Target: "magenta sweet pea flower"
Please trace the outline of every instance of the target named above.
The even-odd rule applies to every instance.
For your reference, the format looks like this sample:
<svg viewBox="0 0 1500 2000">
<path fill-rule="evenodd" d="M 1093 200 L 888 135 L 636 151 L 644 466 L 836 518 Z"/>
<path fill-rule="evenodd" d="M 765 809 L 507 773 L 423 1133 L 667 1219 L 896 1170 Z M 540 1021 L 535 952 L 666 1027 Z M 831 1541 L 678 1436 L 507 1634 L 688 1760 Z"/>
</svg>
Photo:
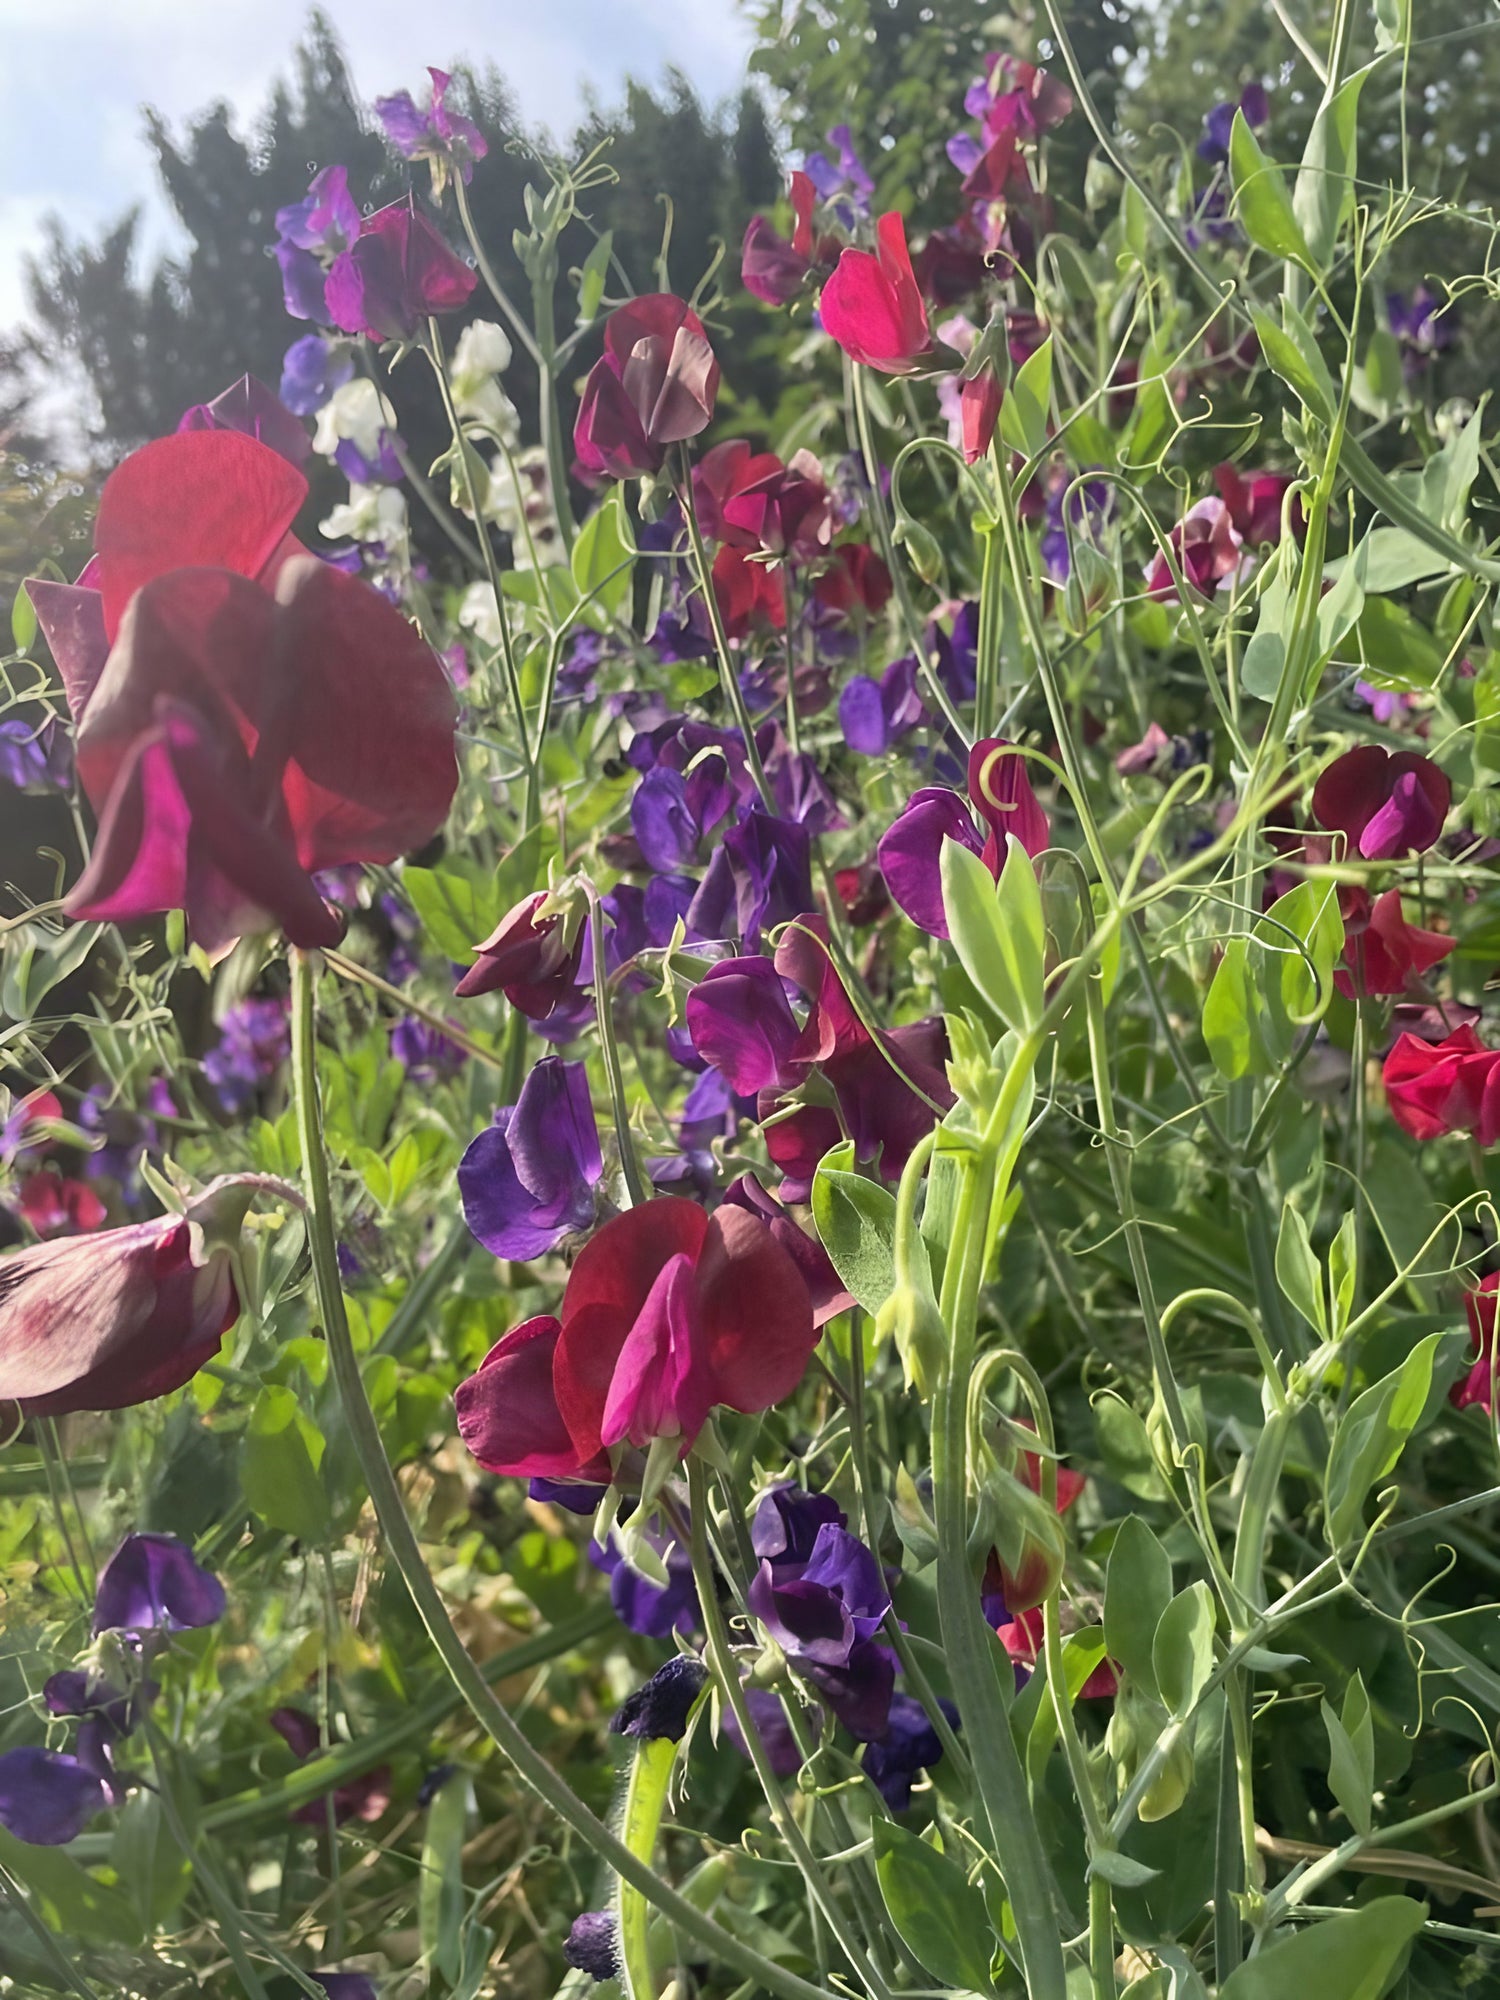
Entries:
<svg viewBox="0 0 1500 2000">
<path fill-rule="evenodd" d="M 478 1241 L 495 1256 L 523 1263 L 557 1247 L 566 1237 L 586 1231 L 595 1218 L 595 1190 L 603 1172 L 598 1131 L 590 1098 L 585 1064 L 546 1056 L 532 1068 L 515 1105 L 496 1110 L 492 1124 L 471 1143 L 458 1166 L 458 1183 L 466 1221 Z"/>
<path fill-rule="evenodd" d="M 712 419 L 719 381 L 719 366 L 699 317 L 676 295 L 665 293 L 638 297 L 611 314 L 604 329 L 604 352 L 587 377 L 575 425 L 575 452 L 584 472 L 620 478 L 653 474 L 661 469 L 669 446 L 700 434 Z"/>
<path fill-rule="evenodd" d="M 1381 745 L 1360 745 L 1335 759 L 1319 777 L 1312 793 L 1312 811 L 1321 826 L 1345 834 L 1349 852 L 1373 861 L 1398 859 L 1430 849 L 1441 833 L 1451 802 L 1451 786 L 1445 773 L 1429 758 L 1410 750 L 1392 754 Z"/>
<path fill-rule="evenodd" d="M 305 429 L 283 400 L 252 375 L 246 374 L 209 402 L 189 407 L 179 422 L 177 431 L 230 430 L 255 438 L 297 467 L 310 455 L 311 443 Z"/>
<path fill-rule="evenodd" d="M 125 1537 L 100 1574 L 96 1594 L 93 1627 L 95 1635 L 112 1630 L 138 1635 L 197 1629 L 216 1622 L 224 1615 L 228 1599 L 221 1581 L 196 1563 L 188 1546 L 174 1535 L 136 1532 Z"/>
<path fill-rule="evenodd" d="M 1033 859 L 1047 847 L 1050 835 L 1048 818 L 1031 788 L 1025 760 L 1004 739 L 983 739 L 969 752 L 968 795 L 983 824 L 980 832 L 960 795 L 943 787 L 921 789 L 878 842 L 877 859 L 893 898 L 918 927 L 939 938 L 949 936 L 942 898 L 940 868 L 942 841 L 951 837 L 980 857 L 997 881 L 1006 853 L 1006 835 L 1014 835 Z"/>
<path fill-rule="evenodd" d="M 327 318 L 349 333 L 363 333 L 376 342 L 412 339 L 428 316 L 456 310 L 468 302 L 477 282 L 477 274 L 454 253 L 432 223 L 409 200 L 388 207 L 365 219 L 357 241 L 334 260 L 326 281 Z"/>
<path fill-rule="evenodd" d="M 1500 1273 L 1492 1272 L 1481 1279 L 1477 1287 L 1466 1293 L 1465 1304 L 1473 1350 L 1467 1372 L 1454 1383 L 1449 1393 L 1449 1400 L 1457 1408 L 1476 1406 L 1493 1416 L 1495 1366 L 1494 1349 L 1495 1344 L 1497 1295 L 1500 1290 Z"/>
<path fill-rule="evenodd" d="M 466 185 L 472 178 L 473 164 L 487 156 L 488 143 L 472 120 L 447 108 L 446 95 L 452 81 L 450 73 L 428 66 L 431 89 L 429 105 L 425 111 L 418 107 L 408 90 L 374 100 L 374 108 L 390 143 L 405 159 L 455 163 Z"/>
<path fill-rule="evenodd" d="M 932 352 L 933 343 L 921 291 L 914 277 L 902 217 L 893 211 L 879 218 L 876 254 L 848 247 L 822 290 L 819 312 L 824 330 L 854 361 L 888 374 L 912 373 Z"/>
<path fill-rule="evenodd" d="M 1437 1044 L 1409 1032 L 1401 1034 L 1384 1060 L 1383 1079 L 1389 1109 L 1398 1126 L 1421 1143 L 1453 1132 L 1469 1132 L 1485 1150 L 1500 1141 L 1500 1052 L 1484 1045 L 1472 1025 L 1466 1023 Z"/>
<path fill-rule="evenodd" d="M 800 1032 L 786 996 L 785 985 L 771 960 L 761 955 L 725 959 L 712 966 L 689 994 L 685 1006 L 686 1021 L 696 1053 L 720 1072 L 737 1095 L 749 1095 L 780 1082 Z"/>
</svg>

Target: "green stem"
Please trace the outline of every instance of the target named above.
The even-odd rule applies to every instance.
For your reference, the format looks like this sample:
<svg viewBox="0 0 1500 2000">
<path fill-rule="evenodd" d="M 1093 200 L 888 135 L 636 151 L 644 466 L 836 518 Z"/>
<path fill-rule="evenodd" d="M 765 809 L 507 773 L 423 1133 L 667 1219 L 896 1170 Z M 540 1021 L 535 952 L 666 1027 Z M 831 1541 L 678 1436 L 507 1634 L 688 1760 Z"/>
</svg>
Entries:
<svg viewBox="0 0 1500 2000">
<path fill-rule="evenodd" d="M 596 1018 L 611 1103 L 611 1108 L 629 1206 L 639 1206 L 647 1199 L 646 1188 L 635 1153 L 618 1045 L 614 1032 L 611 992 L 607 973 L 604 936 L 604 918 L 599 899 L 591 887 L 588 891 L 591 915 L 592 968 Z"/>
<path fill-rule="evenodd" d="M 476 260 L 476 266 L 488 289 L 507 320 L 521 345 L 535 364 L 540 365 L 541 357 L 535 338 L 494 271 L 475 226 L 462 176 L 455 173 L 452 182 L 462 225 Z"/>
<path fill-rule="evenodd" d="M 752 724 L 736 671 L 714 584 L 694 498 L 691 461 L 685 444 L 681 450 L 678 494 L 687 527 L 696 578 L 708 613 L 724 696 L 742 736 L 749 770 L 767 812 L 776 815 L 777 808 L 759 753 Z"/>
<path fill-rule="evenodd" d="M 54 1934 L 33 1908 L 22 1887 L 4 1867 L 0 1865 L 0 1894 L 35 1940 L 39 1950 L 63 1986 L 81 2000 L 99 2000 L 98 1991 L 71 1966 Z"/>
<path fill-rule="evenodd" d="M 317 1301 L 336 1385 L 388 1557 L 398 1570 L 437 1652 L 472 1714 L 525 1782 L 558 1818 L 622 1878 L 635 1886 L 683 1933 L 724 1964 L 788 2000 L 837 2000 L 822 1989 L 786 1970 L 739 1940 L 662 1881 L 600 1821 L 537 1750 L 491 1690 L 482 1670 L 466 1650 L 424 1561 L 378 1429 L 351 1339 L 339 1274 L 331 1196 L 316 1075 L 315 954 L 292 951 L 293 1087 L 309 1201 L 309 1236 Z"/>
</svg>

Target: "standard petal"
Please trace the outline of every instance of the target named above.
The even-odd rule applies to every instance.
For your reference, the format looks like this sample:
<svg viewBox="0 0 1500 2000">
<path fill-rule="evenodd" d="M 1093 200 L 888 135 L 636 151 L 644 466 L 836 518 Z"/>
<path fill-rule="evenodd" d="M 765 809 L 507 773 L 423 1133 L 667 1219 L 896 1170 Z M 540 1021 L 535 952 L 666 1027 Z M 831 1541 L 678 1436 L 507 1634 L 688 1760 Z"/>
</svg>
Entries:
<svg viewBox="0 0 1500 2000">
<path fill-rule="evenodd" d="M 687 997 L 685 1019 L 697 1053 L 723 1075 L 737 1095 L 749 1095 L 779 1082 L 799 1034 L 780 975 L 770 959 L 757 956 L 724 960 L 711 967 Z"/>
<path fill-rule="evenodd" d="M 748 1414 L 766 1409 L 789 1395 L 801 1380 L 818 1339 L 806 1285 L 794 1260 L 757 1218 L 739 1207 L 721 1207 L 710 1220 L 698 1261 L 697 1286 L 710 1400 Z"/>
<path fill-rule="evenodd" d="M 942 899 L 940 859 L 943 840 L 951 837 L 977 855 L 983 850 L 969 811 L 957 793 L 943 788 L 929 788 L 916 793 L 911 802 L 879 839 L 876 858 L 893 899 L 912 921 L 931 935 L 945 939 L 949 933 Z"/>
<path fill-rule="evenodd" d="M 16 1252 L 0 1261 L 0 1400 L 26 1402 L 74 1384 L 147 1324 L 156 1302 L 157 1253 L 165 1235 L 180 1233 L 186 1240 L 189 1225 L 173 1218 L 83 1237 L 67 1239 Z"/>
<path fill-rule="evenodd" d="M 44 578 L 28 578 L 25 587 L 60 674 L 70 714 L 77 725 L 104 668 L 109 650 L 101 592 L 95 588 L 57 583 Z"/>
<path fill-rule="evenodd" d="M 480 1464 L 493 1473 L 522 1477 L 569 1477 L 583 1470 L 553 1392 L 553 1361 L 561 1330 L 557 1319 L 544 1315 L 517 1326 L 490 1350 L 477 1373 L 459 1384 L 455 1394 L 458 1428 L 465 1445 Z"/>
<path fill-rule="evenodd" d="M 36 1846 L 63 1846 L 74 1839 L 108 1802 L 102 1781 L 75 1758 L 28 1745 L 5 1753 L 0 1759 L 0 1824 L 16 1839 Z"/>
</svg>

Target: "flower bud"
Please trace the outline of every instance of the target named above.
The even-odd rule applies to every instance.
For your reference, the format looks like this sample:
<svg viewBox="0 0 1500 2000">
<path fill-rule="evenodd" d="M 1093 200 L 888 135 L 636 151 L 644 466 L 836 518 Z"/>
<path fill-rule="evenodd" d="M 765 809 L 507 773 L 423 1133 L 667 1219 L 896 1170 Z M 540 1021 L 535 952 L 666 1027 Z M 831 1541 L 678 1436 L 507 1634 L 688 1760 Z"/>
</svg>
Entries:
<svg viewBox="0 0 1500 2000">
<path fill-rule="evenodd" d="M 937 585 L 943 573 L 943 558 L 941 548 L 934 535 L 912 516 L 902 513 L 897 518 L 894 529 L 894 541 L 905 548 L 913 569 L 921 581 L 929 585 Z"/>
<path fill-rule="evenodd" d="M 903 1366 L 907 1387 L 915 1387 L 920 1395 L 930 1399 L 935 1392 L 949 1348 L 948 1333 L 934 1299 L 919 1284 L 899 1283 L 876 1314 L 875 1327 L 877 1339 L 893 1338 Z"/>
<path fill-rule="evenodd" d="M 1163 1732 L 1173 1727 L 1163 1706 L 1125 1684 L 1118 1693 L 1106 1735 L 1106 1748 L 1113 1762 L 1118 1785 L 1123 1793 Z M 1181 1807 L 1193 1782 L 1193 1755 L 1188 1732 L 1176 1729 L 1166 1758 L 1144 1793 L 1137 1809 L 1141 1822 L 1148 1823 L 1167 1818 Z"/>
<path fill-rule="evenodd" d="M 985 1496 L 1006 1607 L 1014 1617 L 1041 1604 L 1059 1585 L 1066 1558 L 1066 1536 L 1059 1514 L 1036 1492 L 996 1466 L 986 1484 Z"/>
</svg>

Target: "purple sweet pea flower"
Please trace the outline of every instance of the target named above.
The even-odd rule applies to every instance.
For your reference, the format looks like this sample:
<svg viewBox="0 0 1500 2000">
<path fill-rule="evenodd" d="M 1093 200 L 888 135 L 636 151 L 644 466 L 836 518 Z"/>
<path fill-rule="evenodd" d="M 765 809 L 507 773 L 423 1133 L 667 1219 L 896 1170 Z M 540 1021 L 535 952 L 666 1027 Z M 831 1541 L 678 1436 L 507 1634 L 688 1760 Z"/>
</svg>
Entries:
<svg viewBox="0 0 1500 2000">
<path fill-rule="evenodd" d="M 733 1092 L 744 1097 L 779 1084 L 799 1034 L 782 979 L 771 960 L 763 955 L 728 958 L 712 966 L 688 995 L 684 1012 L 695 1052 L 720 1072 Z"/>
<path fill-rule="evenodd" d="M 416 1016 L 407 1015 L 392 1026 L 389 1041 L 391 1054 L 404 1065 L 410 1077 L 419 1082 L 431 1082 L 457 1074 L 467 1059 L 464 1050 L 430 1023 Z"/>
<path fill-rule="evenodd" d="M 307 335 L 292 344 L 284 355 L 279 390 L 281 402 L 297 416 L 314 416 L 339 388 L 353 378 L 354 360 L 345 343 L 327 340 L 317 335 Z"/>
<path fill-rule="evenodd" d="M 446 94 L 452 80 L 448 73 L 430 66 L 431 94 L 428 110 L 421 111 L 407 90 L 375 100 L 374 108 L 391 145 L 408 161 L 424 158 L 455 162 L 465 184 L 472 179 L 473 164 L 487 156 L 488 143 L 472 120 L 447 108 Z"/>
<path fill-rule="evenodd" d="M 869 215 L 874 182 L 855 151 L 850 126 L 842 124 L 825 133 L 826 141 L 837 157 L 833 161 L 822 150 L 809 155 L 804 162 L 803 170 L 812 182 L 821 202 L 830 206 L 845 229 L 852 229 L 857 220 Z"/>
<path fill-rule="evenodd" d="M 688 782 L 676 771 L 661 764 L 644 775 L 631 800 L 631 825 L 643 857 L 652 871 L 674 871 L 695 858 L 702 829 L 690 803 Z"/>
<path fill-rule="evenodd" d="M 839 721 L 847 746 L 860 755 L 882 755 L 924 721 L 926 712 L 916 689 L 917 661 L 913 654 L 895 660 L 878 680 L 868 676 L 856 676 L 847 681 L 839 700 Z"/>
<path fill-rule="evenodd" d="M 98 1577 L 93 1633 L 118 1630 L 138 1635 L 150 1632 L 171 1632 L 208 1626 L 224 1615 L 227 1601 L 223 1583 L 196 1563 L 187 1545 L 172 1535 L 141 1533 L 127 1535 Z"/>
<path fill-rule="evenodd" d="M 396 451 L 399 438 L 388 429 L 382 428 L 379 433 L 375 457 L 367 456 L 353 439 L 341 439 L 334 449 L 334 461 L 351 483 L 366 486 L 380 484 L 392 485 L 400 482 L 404 475 L 402 466 Z"/>
<path fill-rule="evenodd" d="M 0 722 L 0 778 L 20 791 L 41 792 L 66 789 L 71 779 L 72 767 L 71 747 L 68 737 L 49 720 L 38 726 L 13 716 Z"/>
<path fill-rule="evenodd" d="M 744 1690 L 745 1700 L 752 1722 L 769 1759 L 773 1773 L 784 1780 L 793 1776 L 802 1768 L 803 1757 L 781 1699 L 770 1690 L 747 1685 Z M 747 1758 L 749 1751 L 734 1712 L 726 1704 L 721 1719 L 722 1734 Z"/>
<path fill-rule="evenodd" d="M 75 1839 L 94 1816 L 110 1802 L 103 1780 L 75 1757 L 28 1745 L 0 1755 L 0 1823 L 14 1838 L 36 1846 L 62 1846 Z"/>
<path fill-rule="evenodd" d="M 290 1052 L 289 1006 L 284 998 L 250 998 L 229 1009 L 222 1022 L 220 1042 L 202 1057 L 203 1073 L 227 1115 L 235 1116 L 249 1109 L 260 1087 L 274 1076 Z"/>
<path fill-rule="evenodd" d="M 1106 482 L 1094 480 L 1079 486 L 1070 481 L 1058 484 L 1047 497 L 1040 547 L 1048 575 L 1054 582 L 1067 583 L 1071 572 L 1070 527 L 1074 541 L 1083 538 L 1098 543 L 1098 529 L 1112 511 L 1112 490 Z"/>
<path fill-rule="evenodd" d="M 708 1678 L 707 1669 L 694 1657 L 679 1654 L 660 1668 L 643 1685 L 626 1698 L 610 1723 L 610 1731 L 642 1741 L 661 1740 L 680 1741 L 686 1730 L 689 1715 Z"/>
<path fill-rule="evenodd" d="M 706 602 L 701 593 L 688 593 L 680 580 L 674 579 L 664 596 L 662 610 L 648 642 L 651 649 L 663 664 L 676 664 L 712 657 L 715 643 Z"/>
<path fill-rule="evenodd" d="M 1418 285 L 1408 299 L 1404 294 L 1393 292 L 1387 296 L 1387 309 L 1390 328 L 1402 348 L 1405 368 L 1410 373 L 1419 372 L 1435 354 L 1453 346 L 1458 337 L 1458 320 L 1451 302 L 1441 303 L 1426 285 Z"/>
<path fill-rule="evenodd" d="M 842 829 L 847 824 L 817 763 L 808 752 L 794 752 L 784 744 L 779 744 L 765 766 L 773 797 L 781 817 L 801 825 L 813 836 Z"/>
<path fill-rule="evenodd" d="M 618 1923 L 613 1911 L 584 1911 L 575 1918 L 562 1945 L 562 1954 L 568 1966 L 585 1973 L 597 1983 L 614 1979 L 619 1969 L 618 1940 Z"/>
<path fill-rule="evenodd" d="M 824 1666 L 847 1667 L 856 1645 L 874 1636 L 891 1604 L 880 1566 L 872 1552 L 845 1528 L 826 1522 L 819 1529 L 806 1559 L 763 1560 L 747 1591 L 747 1607 L 791 1658 Z"/>
<path fill-rule="evenodd" d="M 267 386 L 247 373 L 209 402 L 190 407 L 179 420 L 178 431 L 231 430 L 250 437 L 263 444 L 299 468 L 311 453 L 311 442 L 301 421 Z"/>
<path fill-rule="evenodd" d="M 1228 162 L 1231 131 L 1236 111 L 1241 109 L 1251 130 L 1259 131 L 1269 123 L 1270 113 L 1268 94 L 1260 83 L 1252 82 L 1245 89 L 1238 101 L 1223 101 L 1213 106 L 1204 119 L 1204 133 L 1197 146 L 1198 156 L 1216 165 Z"/>
<path fill-rule="evenodd" d="M 886 1733 L 866 1746 L 860 1763 L 893 1813 L 909 1809 L 913 1777 L 937 1763 L 942 1757 L 942 1744 L 922 1704 L 907 1694 L 893 1695 Z M 945 1698 L 939 1703 L 949 1723 L 956 1729 L 959 1721 L 958 1710 Z"/>
<path fill-rule="evenodd" d="M 323 322 L 327 319 L 325 271 L 319 261 L 311 252 L 284 241 L 274 245 L 274 254 L 281 273 L 285 311 L 295 319 Z"/>
<path fill-rule="evenodd" d="M 304 199 L 276 211 L 275 222 L 280 239 L 298 249 L 333 258 L 348 250 L 361 233 L 360 209 L 349 191 L 347 168 L 336 164 L 317 172 Z"/>
<path fill-rule="evenodd" d="M 478 1241 L 495 1256 L 523 1262 L 546 1253 L 568 1236 L 589 1227 L 595 1216 L 594 1190 L 603 1172 L 598 1132 L 589 1095 L 585 1065 L 547 1056 L 534 1066 L 515 1106 L 497 1109 L 493 1124 L 470 1144 L 458 1167 L 459 1188 L 466 1221 Z"/>
<path fill-rule="evenodd" d="M 368 1975 L 357 1973 L 315 1971 L 309 1975 L 314 1983 L 322 1987 L 328 2000 L 377 2000 L 377 1990 L 374 1981 Z"/>
<path fill-rule="evenodd" d="M 677 1543 L 652 1534 L 650 1540 L 658 1555 L 663 1558 L 668 1576 L 667 1585 L 657 1585 L 629 1565 L 613 1532 L 605 1546 L 591 1539 L 587 1549 L 591 1563 L 610 1577 L 610 1596 L 616 1614 L 627 1628 L 647 1638 L 666 1639 L 674 1631 L 691 1632 L 701 1621 L 689 1554 Z"/>
<path fill-rule="evenodd" d="M 818 1535 L 826 1527 L 846 1528 L 848 1519 L 831 1496 L 807 1492 L 786 1481 L 768 1490 L 759 1502 L 751 1527 L 752 1548 L 758 1559 L 772 1564 L 805 1565 L 811 1558 Z"/>
<path fill-rule="evenodd" d="M 971 749 L 968 773 L 969 796 L 985 827 L 983 835 L 976 827 L 968 807 L 956 792 L 940 788 L 921 789 L 881 837 L 876 855 L 891 895 L 912 921 L 931 935 L 946 938 L 948 931 L 941 890 L 941 852 L 943 840 L 951 838 L 981 857 L 997 880 L 1007 852 L 1006 835 L 1014 835 L 1032 858 L 1046 849 L 1050 834 L 1047 815 L 1034 796 L 1023 756 L 1013 755 L 1003 739 L 983 739 Z"/>
<path fill-rule="evenodd" d="M 788 922 L 813 906 L 810 833 L 806 827 L 751 808 L 722 836 L 688 912 L 688 925 L 703 938 L 736 936 L 753 949 L 764 929 Z"/>
<path fill-rule="evenodd" d="M 133 1698 L 97 1675 L 81 1669 L 67 1669 L 54 1674 L 44 1684 L 42 1698 L 50 1714 L 56 1716 L 101 1718 L 119 1734 L 126 1734 L 134 1722 Z"/>
</svg>

